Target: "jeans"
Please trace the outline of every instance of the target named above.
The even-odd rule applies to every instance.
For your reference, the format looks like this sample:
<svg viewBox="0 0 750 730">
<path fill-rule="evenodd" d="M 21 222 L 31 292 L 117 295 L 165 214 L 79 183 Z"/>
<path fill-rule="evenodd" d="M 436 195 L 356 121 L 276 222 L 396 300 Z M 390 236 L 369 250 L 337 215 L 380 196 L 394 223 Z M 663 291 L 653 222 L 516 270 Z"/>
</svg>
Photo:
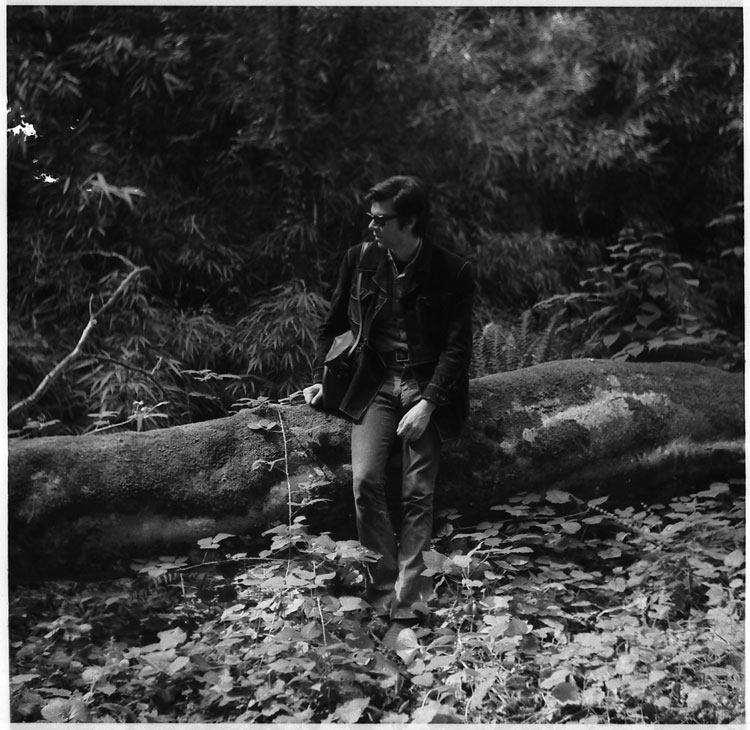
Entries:
<svg viewBox="0 0 750 730">
<path fill-rule="evenodd" d="M 411 442 L 397 441 L 396 430 L 401 417 L 421 397 L 417 384 L 405 368 L 388 369 L 381 388 L 360 422 L 353 424 L 351 436 L 354 498 L 359 539 L 361 545 L 381 555 L 377 563 L 369 563 L 366 578 L 366 598 L 377 614 L 395 619 L 415 618 L 428 612 L 427 602 L 432 592 L 432 579 L 421 575 L 425 568 L 422 553 L 430 548 L 433 514 L 433 498 L 440 457 L 440 440 L 435 426 L 431 421 L 421 438 Z M 397 445 L 401 450 L 400 521 L 396 526 L 388 508 L 386 493 L 387 464 L 392 451 Z"/>
</svg>

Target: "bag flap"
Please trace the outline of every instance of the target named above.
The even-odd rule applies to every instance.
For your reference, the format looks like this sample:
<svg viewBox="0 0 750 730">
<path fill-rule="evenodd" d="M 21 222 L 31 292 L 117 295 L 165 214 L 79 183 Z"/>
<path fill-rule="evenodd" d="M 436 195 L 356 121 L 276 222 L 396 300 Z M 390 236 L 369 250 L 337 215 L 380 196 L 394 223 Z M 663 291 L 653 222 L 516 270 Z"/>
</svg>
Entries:
<svg viewBox="0 0 750 730">
<path fill-rule="evenodd" d="M 350 330 L 344 333 L 335 337 L 324 360 L 324 364 L 329 366 L 342 358 L 347 356 L 354 342 L 354 335 Z"/>
</svg>

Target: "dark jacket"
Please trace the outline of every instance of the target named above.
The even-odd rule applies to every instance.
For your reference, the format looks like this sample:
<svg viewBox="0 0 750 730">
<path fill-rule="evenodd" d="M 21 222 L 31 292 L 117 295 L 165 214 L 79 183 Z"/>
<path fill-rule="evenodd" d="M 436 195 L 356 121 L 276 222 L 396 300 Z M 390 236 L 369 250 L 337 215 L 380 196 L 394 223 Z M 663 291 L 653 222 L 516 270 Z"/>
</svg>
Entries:
<svg viewBox="0 0 750 730">
<path fill-rule="evenodd" d="M 469 264 L 448 251 L 424 241 L 403 300 L 403 304 L 410 365 L 423 396 L 437 405 L 432 417 L 435 421 L 442 441 L 457 438 L 468 411 L 468 376 L 472 347 L 472 313 L 474 282 Z M 344 257 L 328 315 L 319 328 L 313 382 L 322 382 L 324 358 L 334 338 L 349 329 L 356 335 L 362 324 L 358 365 L 351 384 L 339 410 L 351 419 L 358 420 L 373 400 L 383 380 L 385 369 L 382 359 L 368 344 L 373 320 L 388 299 L 388 254 L 373 242 L 351 247 Z M 361 272 L 359 306 L 356 300 L 358 272 Z"/>
</svg>

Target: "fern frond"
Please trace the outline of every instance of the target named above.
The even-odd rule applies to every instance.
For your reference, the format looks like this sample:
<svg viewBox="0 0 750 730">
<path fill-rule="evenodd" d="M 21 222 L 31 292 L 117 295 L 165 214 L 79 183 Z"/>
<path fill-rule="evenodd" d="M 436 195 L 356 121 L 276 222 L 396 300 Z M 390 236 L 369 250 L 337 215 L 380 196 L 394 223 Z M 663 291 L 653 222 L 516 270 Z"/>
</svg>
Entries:
<svg viewBox="0 0 750 730">
<path fill-rule="evenodd" d="M 490 374 L 500 371 L 502 355 L 505 344 L 505 338 L 501 326 L 493 322 L 484 326 L 482 333 L 482 344 L 481 349 L 483 354 L 484 374 Z"/>
<path fill-rule="evenodd" d="M 483 331 L 474 331 L 472 339 L 472 355 L 470 367 L 470 374 L 471 378 L 480 377 L 487 374 L 487 361 L 486 354 L 483 347 L 484 342 L 483 335 Z"/>
<path fill-rule="evenodd" d="M 505 344 L 501 359 L 502 363 L 499 371 L 504 372 L 518 369 L 523 367 L 523 355 L 516 329 L 510 329 L 507 333 L 505 340 Z"/>
<path fill-rule="evenodd" d="M 554 343 L 553 336 L 557 328 L 560 316 L 558 311 L 552 317 L 550 321 L 542 332 L 538 337 L 533 347 L 532 356 L 532 364 L 537 364 L 554 359 Z"/>
<path fill-rule="evenodd" d="M 531 310 L 525 310 L 521 316 L 521 320 L 517 329 L 517 337 L 519 356 L 519 364 L 515 367 L 524 367 L 530 365 L 533 355 L 532 350 L 534 343 L 534 317 Z"/>
</svg>

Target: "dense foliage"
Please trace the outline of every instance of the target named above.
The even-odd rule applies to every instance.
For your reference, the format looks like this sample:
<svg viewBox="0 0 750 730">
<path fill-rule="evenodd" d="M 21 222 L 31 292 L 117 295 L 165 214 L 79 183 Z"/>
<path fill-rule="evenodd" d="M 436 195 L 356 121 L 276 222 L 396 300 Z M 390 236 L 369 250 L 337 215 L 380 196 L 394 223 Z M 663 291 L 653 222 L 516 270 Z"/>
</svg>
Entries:
<svg viewBox="0 0 750 730">
<path fill-rule="evenodd" d="M 474 374 L 529 365 L 555 357 L 691 358 L 728 367 L 742 366 L 742 8 L 303 7 L 18 5 L 7 7 L 8 187 L 8 373 L 11 404 L 27 396 L 78 342 L 87 320 L 105 304 L 134 267 L 146 267 L 97 321 L 79 356 L 12 432 L 27 435 L 123 428 L 144 429 L 224 415 L 258 394 L 277 398 L 298 389 L 309 377 L 313 338 L 343 250 L 365 234 L 360 195 L 376 180 L 399 171 L 421 174 L 434 191 L 433 238 L 471 259 L 478 283 Z M 444 514 L 428 563 L 438 589 L 430 624 L 386 647 L 361 597 L 364 554 L 352 541 L 310 534 L 301 516 L 272 528 L 267 552 L 254 557 L 234 535 L 202 540 L 195 554 L 136 565 L 137 578 L 93 585 L 67 583 L 11 587 L 9 606 L 12 718 L 17 721 L 558 722 L 727 723 L 743 714 L 744 501 L 740 484 L 715 483 L 702 492 L 663 504 L 602 512 L 602 499 L 583 504 L 562 491 L 516 496 L 479 525 L 468 526 L 457 513 Z"/>
<path fill-rule="evenodd" d="M 93 303 L 105 301 L 126 273 L 115 254 L 148 269 L 98 324 L 81 357 L 32 412 L 25 433 L 90 430 L 122 423 L 141 428 L 223 415 L 237 398 L 263 393 L 273 397 L 294 391 L 310 377 L 311 340 L 343 250 L 364 234 L 360 195 L 375 180 L 398 171 L 416 172 L 430 181 L 435 193 L 433 237 L 472 259 L 480 286 L 476 324 L 503 321 L 555 296 L 576 293 L 588 267 L 608 266 L 607 248 L 629 226 L 639 242 L 650 232 L 661 232 L 660 248 L 694 266 L 710 319 L 700 327 L 741 333 L 742 314 L 742 21 L 742 8 L 556 8 L 12 6 L 8 9 L 8 238 L 9 382 L 11 403 L 27 395 L 77 342 Z M 643 333 L 628 332 L 612 351 L 572 322 L 572 350 L 611 354 L 644 344 Z M 632 310 L 612 289 L 603 307 Z M 670 311 L 671 325 L 685 312 Z"/>
<path fill-rule="evenodd" d="M 744 721 L 744 484 L 717 482 L 691 495 L 647 506 L 603 509 L 604 497 L 586 503 L 563 491 L 519 495 L 493 509 L 486 522 L 468 527 L 455 511 L 441 515 L 441 528 L 426 559 L 438 593 L 428 626 L 403 630 L 390 648 L 380 641 L 385 627 L 372 620 L 362 597 L 362 565 L 368 556 L 352 541 L 310 534 L 300 516 L 269 530 L 270 547 L 257 558 L 247 556 L 237 538 L 223 534 L 200 541 L 193 557 L 168 557 L 132 566 L 142 577 L 103 584 L 55 583 L 43 587 L 17 586 L 10 592 L 11 704 L 14 721 L 149 722 L 334 722 L 608 723 L 715 724 Z"/>
</svg>

